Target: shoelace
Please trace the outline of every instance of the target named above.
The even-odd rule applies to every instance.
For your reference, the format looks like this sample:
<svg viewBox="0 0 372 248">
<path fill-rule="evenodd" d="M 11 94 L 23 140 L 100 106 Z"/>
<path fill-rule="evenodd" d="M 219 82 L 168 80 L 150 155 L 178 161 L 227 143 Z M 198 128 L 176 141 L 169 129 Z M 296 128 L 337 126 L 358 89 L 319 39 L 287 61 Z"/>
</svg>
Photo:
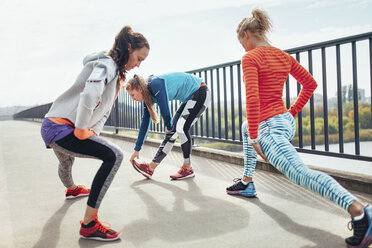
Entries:
<svg viewBox="0 0 372 248">
<path fill-rule="evenodd" d="M 350 220 L 347 225 L 348 230 L 351 231 L 353 230 L 354 226 L 354 225 L 352 220 Z"/>
<path fill-rule="evenodd" d="M 348 222 L 347 227 L 351 232 L 354 228 L 354 234 L 353 236 L 354 240 L 362 240 L 368 227 L 369 226 L 363 223 L 355 225 L 355 224 L 352 220 Z"/>
<path fill-rule="evenodd" d="M 96 220 L 98 222 L 95 224 L 95 228 L 99 231 L 104 233 L 108 233 L 106 232 L 110 231 L 110 227 L 104 226 L 100 221 Z M 108 222 L 107 224 L 109 225 Z"/>
<path fill-rule="evenodd" d="M 97 223 L 93 226 L 99 231 L 105 233 L 109 232 L 111 229 L 111 225 L 108 223 L 104 223 L 108 225 L 108 226 L 103 225 L 98 219 L 98 217 L 99 216 L 95 215 L 91 219 Z M 80 225 L 84 224 L 83 223 L 83 220 L 80 220 Z"/>
<path fill-rule="evenodd" d="M 235 184 L 231 186 L 229 190 L 234 190 L 239 189 L 239 183 L 241 182 L 241 178 L 234 178 L 233 180 Z"/>
<path fill-rule="evenodd" d="M 98 217 L 99 216 L 95 215 L 92 217 L 93 221 L 98 222 L 95 224 L 95 228 L 96 228 L 100 231 L 104 233 L 105 233 L 111 230 L 110 226 L 111 227 L 112 226 L 108 223 L 104 223 L 108 225 L 108 226 L 103 225 L 98 219 Z"/>
<path fill-rule="evenodd" d="M 81 189 L 85 189 L 87 188 L 83 185 L 79 185 L 73 190 L 66 190 L 66 192 L 73 192 L 77 191 Z"/>
<path fill-rule="evenodd" d="M 233 179 L 234 183 L 237 183 L 241 181 L 241 178 L 235 178 Z"/>
<path fill-rule="evenodd" d="M 183 173 L 181 172 L 187 172 L 191 169 L 188 169 L 183 166 L 182 166 L 178 173 L 181 174 Z"/>
</svg>

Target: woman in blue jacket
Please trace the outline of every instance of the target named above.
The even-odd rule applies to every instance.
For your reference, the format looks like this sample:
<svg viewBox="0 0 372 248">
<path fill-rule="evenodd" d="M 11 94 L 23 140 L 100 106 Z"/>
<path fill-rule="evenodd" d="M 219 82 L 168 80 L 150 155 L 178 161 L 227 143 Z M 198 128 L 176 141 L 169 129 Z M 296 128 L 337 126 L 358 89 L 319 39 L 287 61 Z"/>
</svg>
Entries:
<svg viewBox="0 0 372 248">
<path fill-rule="evenodd" d="M 136 170 L 147 178 L 151 178 L 155 169 L 171 150 L 177 137 L 180 137 L 181 147 L 183 152 L 184 162 L 179 171 L 175 174 L 170 176 L 173 180 L 195 177 L 191 164 L 190 158 L 192 147 L 192 143 L 190 133 L 190 129 L 194 123 L 198 120 L 209 104 L 211 95 L 209 90 L 205 83 L 202 82 L 202 79 L 188 73 L 177 72 L 156 76 L 150 76 L 147 83 L 142 77 L 136 75 L 126 83 L 126 89 L 134 101 L 144 102 L 144 110 L 139 132 L 134 151 L 130 159 L 130 161 Z M 166 135 L 151 163 L 137 163 L 134 159 L 139 157 L 139 152 L 147 135 L 152 120 L 157 123 L 158 118 L 153 108 L 153 103 L 157 103 L 166 128 Z M 182 103 L 176 112 L 173 118 L 170 111 L 169 100 L 178 100 Z"/>
</svg>

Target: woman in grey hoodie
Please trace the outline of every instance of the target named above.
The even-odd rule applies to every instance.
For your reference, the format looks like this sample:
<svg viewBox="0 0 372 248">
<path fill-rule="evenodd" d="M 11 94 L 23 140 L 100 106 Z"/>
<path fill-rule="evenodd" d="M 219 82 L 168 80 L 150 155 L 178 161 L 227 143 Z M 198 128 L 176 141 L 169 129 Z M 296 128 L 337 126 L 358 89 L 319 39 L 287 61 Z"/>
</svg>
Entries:
<svg viewBox="0 0 372 248">
<path fill-rule="evenodd" d="M 124 81 L 126 72 L 140 65 L 146 58 L 149 52 L 149 43 L 142 34 L 134 32 L 129 26 L 125 26 L 116 37 L 114 44 L 110 51 L 97 53 L 89 55 L 83 61 L 84 66 L 73 85 L 54 101 L 41 127 L 41 133 L 47 148 L 52 148 L 59 161 L 58 174 L 66 189 L 66 199 L 89 195 L 84 219 L 81 223 L 80 234 L 81 238 L 109 241 L 119 239 L 120 233 L 102 225 L 97 216 L 99 206 L 113 179 L 123 159 L 123 153 L 117 146 L 99 137 L 100 132 L 109 115 Z M 81 185 L 75 185 L 72 176 L 72 167 L 75 157 L 94 158 L 103 161 L 93 180 L 90 190 Z"/>
</svg>

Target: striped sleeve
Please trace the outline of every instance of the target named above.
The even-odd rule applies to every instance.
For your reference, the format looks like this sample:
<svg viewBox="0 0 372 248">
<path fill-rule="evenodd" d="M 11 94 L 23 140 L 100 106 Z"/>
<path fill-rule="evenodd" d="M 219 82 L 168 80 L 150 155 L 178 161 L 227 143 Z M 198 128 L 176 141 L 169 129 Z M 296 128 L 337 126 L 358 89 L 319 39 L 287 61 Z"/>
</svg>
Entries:
<svg viewBox="0 0 372 248">
<path fill-rule="evenodd" d="M 293 57 L 289 55 L 292 64 L 290 73 L 302 86 L 302 88 L 295 102 L 290 108 L 289 112 L 294 116 L 299 112 L 301 111 L 301 110 L 311 97 L 317 86 L 316 82 L 310 73 L 298 63 L 298 61 L 293 58 Z"/>
<path fill-rule="evenodd" d="M 242 59 L 242 68 L 244 77 L 246 98 L 246 114 L 248 122 L 248 126 L 249 138 L 253 139 L 257 138 L 258 134 L 259 116 L 260 116 L 259 112 L 260 108 L 259 89 L 258 74 L 258 65 L 254 59 L 247 53 Z"/>
</svg>

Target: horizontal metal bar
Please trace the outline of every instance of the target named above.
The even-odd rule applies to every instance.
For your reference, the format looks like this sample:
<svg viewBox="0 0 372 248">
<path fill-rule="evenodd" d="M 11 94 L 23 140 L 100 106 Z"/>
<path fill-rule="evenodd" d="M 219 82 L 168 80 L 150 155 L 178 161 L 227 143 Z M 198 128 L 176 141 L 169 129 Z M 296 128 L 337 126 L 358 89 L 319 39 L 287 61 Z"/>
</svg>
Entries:
<svg viewBox="0 0 372 248">
<path fill-rule="evenodd" d="M 296 148 L 297 151 L 302 153 L 306 153 L 310 154 L 327 156 L 340 158 L 351 159 L 357 160 L 366 161 L 372 162 L 372 157 L 363 156 L 359 155 L 348 154 L 342 153 L 329 152 L 316 150 L 312 150 L 301 148 Z"/>
</svg>

